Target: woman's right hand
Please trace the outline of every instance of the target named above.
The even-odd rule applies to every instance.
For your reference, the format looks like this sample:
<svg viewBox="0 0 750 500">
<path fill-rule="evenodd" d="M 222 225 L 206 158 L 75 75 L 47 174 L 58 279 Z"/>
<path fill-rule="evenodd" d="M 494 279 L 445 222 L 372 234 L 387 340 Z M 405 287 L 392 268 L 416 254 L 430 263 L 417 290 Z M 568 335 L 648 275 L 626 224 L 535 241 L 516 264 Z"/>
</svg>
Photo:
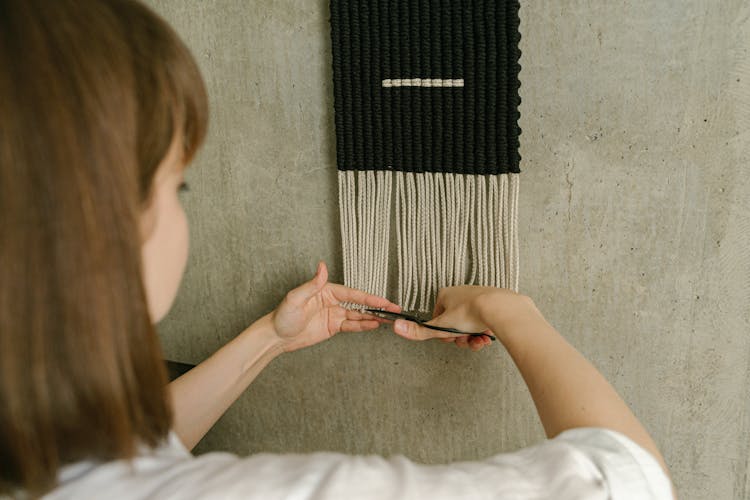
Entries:
<svg viewBox="0 0 750 500">
<path fill-rule="evenodd" d="M 668 482 L 669 470 L 656 444 L 626 404 L 596 368 L 548 323 L 529 297 L 504 289 L 474 286 L 459 286 L 441 289 L 438 294 L 431 324 L 456 328 L 463 331 L 492 332 L 503 345 L 514 362 L 527 385 L 547 435 L 551 439 L 568 429 L 581 428 L 609 429 L 624 435 L 652 454 L 666 473 Z M 491 343 L 486 336 L 474 337 L 427 329 L 415 323 L 400 319 L 393 323 L 396 333 L 408 339 L 423 340 L 435 338 L 477 351 Z M 640 462 L 639 467 L 646 467 L 646 462 Z M 662 480 L 660 488 L 667 490 Z"/>
<path fill-rule="evenodd" d="M 491 287 L 473 286 L 464 285 L 444 288 L 440 289 L 437 297 L 432 319 L 428 323 L 437 326 L 451 327 L 465 331 L 485 332 L 497 336 L 500 332 L 491 331 L 485 320 L 487 310 L 502 311 L 507 311 L 509 317 L 527 298 L 510 290 Z M 413 322 L 402 320 L 396 320 L 393 325 L 394 331 L 399 335 L 411 340 L 425 340 L 437 338 L 446 343 L 454 342 L 458 347 L 468 347 L 474 351 L 478 351 L 492 343 L 488 336 L 474 336 L 457 334 L 424 328 Z"/>
</svg>

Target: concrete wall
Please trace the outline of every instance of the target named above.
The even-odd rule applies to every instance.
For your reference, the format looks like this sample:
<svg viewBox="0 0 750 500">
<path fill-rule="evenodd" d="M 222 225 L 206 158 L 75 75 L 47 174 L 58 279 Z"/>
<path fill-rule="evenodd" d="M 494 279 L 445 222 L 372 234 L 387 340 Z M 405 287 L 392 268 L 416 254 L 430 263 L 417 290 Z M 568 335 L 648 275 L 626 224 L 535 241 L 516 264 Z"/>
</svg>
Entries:
<svg viewBox="0 0 750 500">
<path fill-rule="evenodd" d="M 609 2 L 527 0 L 522 3 L 522 112 L 521 289 L 534 298 L 549 320 L 602 370 L 650 429 L 663 450 L 683 499 L 748 497 L 750 314 L 750 183 L 745 173 L 750 153 L 750 6 L 742 0 L 632 0 Z M 327 9 L 325 0 L 150 0 L 192 47 L 208 83 L 212 107 L 210 137 L 188 177 L 192 190 L 184 197 L 192 226 L 192 253 L 183 288 L 171 315 L 159 326 L 168 357 L 197 363 L 278 302 L 288 289 L 311 276 L 318 258 L 328 261 L 334 280 L 341 280 Z M 328 342 L 275 360 L 200 444 L 198 453 L 221 448 L 239 453 L 332 450 L 353 453 L 399 453 L 429 463 L 480 458 L 533 443 L 544 436 L 522 382 L 500 344 L 476 354 L 438 343 L 411 343 L 385 331 L 340 335 Z"/>
</svg>

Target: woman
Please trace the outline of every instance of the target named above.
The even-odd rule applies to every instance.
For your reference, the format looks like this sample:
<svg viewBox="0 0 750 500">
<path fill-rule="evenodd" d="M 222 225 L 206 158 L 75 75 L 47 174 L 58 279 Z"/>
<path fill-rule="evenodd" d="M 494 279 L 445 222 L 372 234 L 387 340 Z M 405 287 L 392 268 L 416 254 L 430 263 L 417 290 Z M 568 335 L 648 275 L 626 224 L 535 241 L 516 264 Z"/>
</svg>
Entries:
<svg viewBox="0 0 750 500">
<path fill-rule="evenodd" d="M 514 359 L 531 392 L 549 440 L 534 447 L 480 461 L 431 466 L 418 465 L 402 457 L 350 456 L 326 452 L 304 455 L 261 454 L 242 459 L 226 453 L 211 453 L 195 458 L 188 452 L 273 357 L 321 342 L 340 332 L 375 329 L 381 320 L 339 306 L 348 301 L 399 312 L 399 307 L 384 299 L 328 282 L 322 262 L 312 280 L 289 292 L 281 304 L 200 365 L 168 386 L 154 325 L 167 313 L 175 296 L 187 258 L 187 222 L 177 194 L 183 185 L 183 173 L 204 137 L 207 118 L 206 93 L 193 58 L 171 29 L 149 10 L 134 0 L 0 0 L 0 211 L 0 493 L 18 497 L 79 498 L 609 498 L 668 498 L 672 495 L 663 460 L 652 439 L 602 376 L 545 321 L 530 299 L 505 290 L 465 286 L 440 290 L 433 323 L 494 332 Z M 392 324 L 396 333 L 412 340 L 436 338 L 478 351 L 488 340 L 435 332 L 401 320 Z"/>
</svg>

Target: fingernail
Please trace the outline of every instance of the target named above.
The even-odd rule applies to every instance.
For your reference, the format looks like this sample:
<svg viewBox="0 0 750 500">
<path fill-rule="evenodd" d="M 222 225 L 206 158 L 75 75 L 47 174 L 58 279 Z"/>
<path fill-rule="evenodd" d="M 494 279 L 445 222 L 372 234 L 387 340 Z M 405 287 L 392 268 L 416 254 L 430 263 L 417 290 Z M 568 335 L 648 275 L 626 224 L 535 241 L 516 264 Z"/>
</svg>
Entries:
<svg viewBox="0 0 750 500">
<path fill-rule="evenodd" d="M 407 326 L 406 321 L 400 319 L 395 321 L 394 326 L 394 330 L 398 333 L 403 334 L 407 333 Z"/>
</svg>

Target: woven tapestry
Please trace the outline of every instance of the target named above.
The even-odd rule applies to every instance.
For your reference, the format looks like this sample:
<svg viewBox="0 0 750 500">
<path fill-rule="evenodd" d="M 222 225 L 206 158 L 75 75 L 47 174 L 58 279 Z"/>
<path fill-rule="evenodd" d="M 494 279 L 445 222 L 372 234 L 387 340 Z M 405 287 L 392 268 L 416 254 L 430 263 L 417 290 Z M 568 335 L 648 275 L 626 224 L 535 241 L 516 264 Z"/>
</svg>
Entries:
<svg viewBox="0 0 750 500">
<path fill-rule="evenodd" d="M 519 1 L 504 0 L 331 0 L 331 20 L 336 142 L 340 215 L 345 285 L 388 297 L 410 311 L 431 311 L 438 288 L 451 285 L 472 284 L 518 289 L 517 211 L 519 186 L 519 15 Z M 397 266 L 396 283 L 388 283 L 389 270 Z"/>
</svg>

